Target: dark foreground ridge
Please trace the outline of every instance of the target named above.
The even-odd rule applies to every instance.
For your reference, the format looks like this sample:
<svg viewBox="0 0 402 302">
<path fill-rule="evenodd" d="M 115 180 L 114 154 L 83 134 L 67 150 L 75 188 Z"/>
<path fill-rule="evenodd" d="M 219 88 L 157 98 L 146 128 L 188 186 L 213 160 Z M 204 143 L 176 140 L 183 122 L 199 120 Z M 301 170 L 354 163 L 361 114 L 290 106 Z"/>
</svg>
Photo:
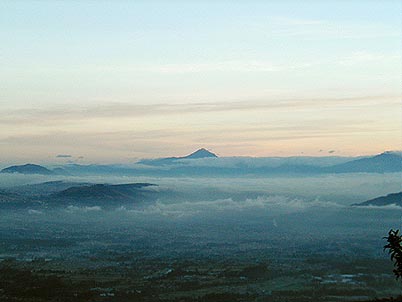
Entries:
<svg viewBox="0 0 402 302">
<path fill-rule="evenodd" d="M 351 282 L 336 286 L 335 280 L 321 280 L 320 277 L 312 278 L 311 274 L 322 269 L 343 269 L 345 265 L 333 259 L 328 265 L 327 261 L 309 262 L 304 264 L 304 273 L 292 271 L 291 275 L 306 279 L 304 288 L 298 288 L 289 283 L 289 275 L 276 262 L 247 260 L 240 261 L 211 259 L 161 259 L 157 260 L 139 256 L 132 248 L 127 248 L 125 252 L 109 246 L 95 251 L 90 255 L 82 254 L 79 262 L 73 259 L 66 261 L 57 259 L 51 260 L 40 258 L 28 262 L 9 259 L 0 262 L 0 301 L 25 302 L 43 302 L 47 301 L 70 302 L 129 302 L 133 301 L 144 302 L 246 302 L 274 302 L 278 301 L 294 302 L 363 301 L 402 301 L 400 298 L 385 298 L 377 300 L 369 299 L 378 293 L 364 285 Z M 346 262 L 354 267 L 362 264 L 368 266 L 372 265 L 372 269 L 382 271 L 386 260 L 367 260 L 356 262 Z M 359 277 L 362 284 L 375 281 L 375 276 L 366 271 Z M 74 240 L 59 240 L 56 244 L 64 249 L 74 248 Z M 384 287 L 392 285 L 393 280 L 385 276 L 382 281 Z M 50 242 L 44 240 L 38 243 L 44 245 Z M 84 263 L 92 263 L 89 267 L 83 266 Z M 76 263 L 72 267 L 69 261 Z M 335 277 L 342 278 L 342 274 Z"/>
</svg>

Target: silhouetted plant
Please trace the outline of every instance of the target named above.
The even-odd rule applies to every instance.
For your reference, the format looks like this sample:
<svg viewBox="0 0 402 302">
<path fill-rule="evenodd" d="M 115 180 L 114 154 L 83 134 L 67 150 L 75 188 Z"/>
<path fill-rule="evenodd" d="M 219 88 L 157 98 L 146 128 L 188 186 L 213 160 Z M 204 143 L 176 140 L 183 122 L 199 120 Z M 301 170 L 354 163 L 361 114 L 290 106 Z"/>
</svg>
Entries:
<svg viewBox="0 0 402 302">
<path fill-rule="evenodd" d="M 395 270 L 394 268 L 393 272 L 398 280 L 400 278 L 402 277 L 402 247 L 401 245 L 402 241 L 402 237 L 399 233 L 399 229 L 395 230 L 391 229 L 388 233 L 388 236 L 383 238 L 388 240 L 386 241 L 389 243 L 384 246 L 384 250 L 387 250 L 391 257 L 391 259 L 394 263 L 394 264 Z"/>
</svg>

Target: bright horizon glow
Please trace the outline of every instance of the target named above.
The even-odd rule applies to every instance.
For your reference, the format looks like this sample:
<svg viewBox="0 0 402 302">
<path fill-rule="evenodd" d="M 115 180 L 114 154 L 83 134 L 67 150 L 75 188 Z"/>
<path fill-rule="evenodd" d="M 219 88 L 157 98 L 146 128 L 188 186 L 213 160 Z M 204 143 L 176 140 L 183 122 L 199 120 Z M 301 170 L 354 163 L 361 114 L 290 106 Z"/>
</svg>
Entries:
<svg viewBox="0 0 402 302">
<path fill-rule="evenodd" d="M 3 162 L 63 162 L 70 160 L 81 162 L 131 162 L 136 159 L 184 155 L 203 147 L 223 156 L 269 156 L 326 155 L 349 156 L 366 155 L 401 149 L 401 36 L 400 1 L 322 1 L 243 1 L 168 1 L 64 1 L 3 1 L 0 5 L 0 150 Z M 72 157 L 57 157 L 60 153 Z"/>
</svg>

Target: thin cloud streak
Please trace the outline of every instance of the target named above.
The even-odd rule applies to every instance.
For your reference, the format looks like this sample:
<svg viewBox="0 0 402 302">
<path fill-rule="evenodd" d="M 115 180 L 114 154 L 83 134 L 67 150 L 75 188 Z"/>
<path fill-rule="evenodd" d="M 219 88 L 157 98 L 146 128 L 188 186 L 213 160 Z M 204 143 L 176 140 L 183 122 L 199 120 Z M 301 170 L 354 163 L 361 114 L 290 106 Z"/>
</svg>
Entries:
<svg viewBox="0 0 402 302">
<path fill-rule="evenodd" d="M 15 110 L 3 110 L 0 120 L 0 124 L 8 125 L 19 124 L 53 125 L 62 122 L 94 119 L 115 118 L 115 119 L 136 117 L 155 116 L 192 114 L 239 111 L 243 112 L 265 110 L 288 109 L 290 110 L 316 108 L 334 108 L 342 106 L 360 106 L 364 107 L 377 105 L 386 106 L 394 106 L 399 104 L 399 96 L 371 96 L 367 97 L 322 99 L 297 99 L 261 101 L 223 102 L 175 104 L 157 104 L 143 105 L 124 103 L 106 103 L 96 106 L 78 107 L 72 108 L 68 105 L 44 109 L 38 109 L 30 108 Z"/>
</svg>

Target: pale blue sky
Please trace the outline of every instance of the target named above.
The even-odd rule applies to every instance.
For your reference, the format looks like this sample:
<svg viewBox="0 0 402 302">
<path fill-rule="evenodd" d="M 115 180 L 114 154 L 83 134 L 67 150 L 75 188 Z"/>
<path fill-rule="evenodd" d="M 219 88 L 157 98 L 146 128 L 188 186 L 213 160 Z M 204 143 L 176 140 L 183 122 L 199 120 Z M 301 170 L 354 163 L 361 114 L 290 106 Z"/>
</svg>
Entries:
<svg viewBox="0 0 402 302">
<path fill-rule="evenodd" d="M 0 114 L 0 150 L 10 157 L 47 159 L 58 153 L 73 153 L 98 160 L 123 161 L 133 157 L 162 156 L 172 153 L 183 153 L 199 146 L 209 147 L 227 155 L 295 155 L 305 152 L 313 155 L 325 145 L 346 155 L 373 152 L 388 148 L 397 148 L 400 120 L 395 114 L 400 95 L 401 71 L 401 1 L 8 1 L 0 0 Z M 379 137 L 377 145 L 370 144 L 367 135 L 373 125 L 382 132 L 371 134 Z M 346 128 L 351 119 L 360 126 L 359 131 L 340 132 L 339 127 Z M 54 142 L 55 132 L 65 133 L 63 144 Z M 271 123 L 288 129 L 275 136 Z M 106 138 L 108 132 L 118 139 L 99 144 L 99 138 Z M 212 135 L 209 127 L 216 129 L 228 140 L 223 143 L 221 137 Z M 361 148 L 353 147 L 350 135 L 361 144 Z M 304 128 L 304 140 L 293 131 Z M 198 105 L 210 104 L 213 108 L 199 110 Z M 332 126 L 328 127 L 319 117 L 320 112 Z M 248 134 L 234 136 L 238 127 Z M 311 139 L 313 132 L 326 140 Z M 184 108 L 180 114 L 171 114 L 178 108 Z M 265 116 L 259 116 L 262 110 L 252 110 L 263 107 Z M 158 134 L 153 139 L 148 136 L 150 132 Z M 277 136 L 288 138 L 278 143 Z"/>
</svg>

